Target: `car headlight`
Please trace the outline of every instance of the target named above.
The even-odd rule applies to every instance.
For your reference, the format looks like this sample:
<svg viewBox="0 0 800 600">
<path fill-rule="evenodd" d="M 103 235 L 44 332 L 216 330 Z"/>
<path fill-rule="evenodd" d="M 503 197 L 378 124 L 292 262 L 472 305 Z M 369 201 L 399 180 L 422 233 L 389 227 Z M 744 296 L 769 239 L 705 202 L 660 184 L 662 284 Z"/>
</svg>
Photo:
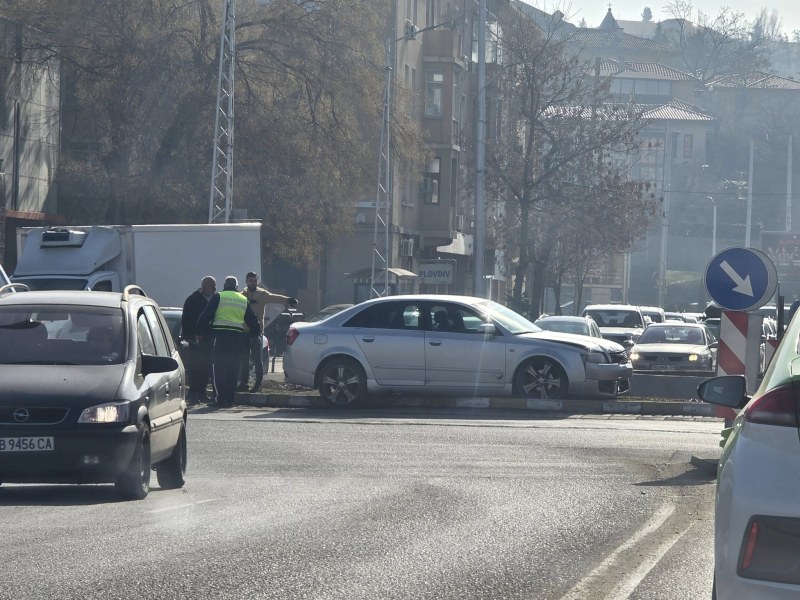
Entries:
<svg viewBox="0 0 800 600">
<path fill-rule="evenodd" d="M 113 423 L 128 422 L 130 411 L 130 403 L 125 402 L 123 403 L 111 403 L 94 406 L 84 409 L 78 420 L 78 423 Z"/>
<path fill-rule="evenodd" d="M 691 354 L 687 357 L 690 362 L 694 362 L 698 361 L 700 357 L 696 354 Z"/>
<path fill-rule="evenodd" d="M 629 358 L 633 361 L 639 360 L 640 356 L 638 352 L 632 352 L 631 354 L 630 352 Z"/>
<path fill-rule="evenodd" d="M 590 351 L 590 352 L 582 354 L 582 358 L 585 364 L 589 363 L 600 364 L 604 364 L 609 362 L 605 353 L 597 351 Z"/>
</svg>

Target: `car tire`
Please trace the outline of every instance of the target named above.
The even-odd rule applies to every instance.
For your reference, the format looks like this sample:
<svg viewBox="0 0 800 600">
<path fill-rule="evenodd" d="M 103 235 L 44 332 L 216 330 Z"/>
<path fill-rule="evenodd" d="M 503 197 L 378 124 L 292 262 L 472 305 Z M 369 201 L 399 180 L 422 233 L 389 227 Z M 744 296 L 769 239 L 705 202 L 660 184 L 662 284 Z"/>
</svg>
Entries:
<svg viewBox="0 0 800 600">
<path fill-rule="evenodd" d="M 566 396 L 568 385 L 568 380 L 561 366 L 551 359 L 543 357 L 535 357 L 524 362 L 518 369 L 515 375 L 515 388 L 521 396 L 534 399 L 560 399 Z"/>
<path fill-rule="evenodd" d="M 149 427 L 145 423 L 143 432 L 136 449 L 134 456 L 125 472 L 120 475 L 115 483 L 118 494 L 124 499 L 135 500 L 141 500 L 149 494 L 151 466 L 150 436 Z"/>
<path fill-rule="evenodd" d="M 366 385 L 366 374 L 360 364 L 354 360 L 346 358 L 338 358 L 323 364 L 320 370 L 318 389 L 321 397 L 328 405 L 338 408 L 345 408 L 360 405 L 365 399 L 367 394 Z"/>
<path fill-rule="evenodd" d="M 182 422 L 180 431 L 177 443 L 170 457 L 160 463 L 156 467 L 156 474 L 158 483 L 161 489 L 177 489 L 183 487 L 185 483 L 185 476 L 187 465 L 187 443 L 185 422 Z"/>
</svg>

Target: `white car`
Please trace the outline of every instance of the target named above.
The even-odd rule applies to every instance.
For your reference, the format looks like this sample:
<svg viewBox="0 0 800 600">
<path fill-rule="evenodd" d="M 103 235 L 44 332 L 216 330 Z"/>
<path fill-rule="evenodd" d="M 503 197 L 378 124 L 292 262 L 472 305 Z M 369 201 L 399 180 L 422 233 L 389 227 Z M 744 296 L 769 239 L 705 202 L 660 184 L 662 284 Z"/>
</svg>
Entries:
<svg viewBox="0 0 800 600">
<path fill-rule="evenodd" d="M 746 395 L 746 379 L 739 375 L 719 377 L 707 380 L 697 388 L 700 397 L 707 402 L 740 410 L 728 435 L 718 470 L 715 524 L 715 598 L 722 600 L 756 599 L 763 600 L 800 598 L 800 415 L 798 401 L 800 397 L 800 319 L 793 319 L 752 399 Z"/>
<path fill-rule="evenodd" d="M 317 323 L 295 323 L 287 333 L 284 371 L 289 382 L 319 389 L 322 398 L 333 406 L 349 406 L 363 401 L 369 394 L 385 392 L 410 393 L 518 395 L 533 398 L 589 397 L 610 399 L 627 390 L 627 381 L 632 373 L 632 366 L 622 346 L 604 339 L 544 331 L 512 310 L 489 300 L 463 296 L 433 295 L 414 295 L 377 298 L 354 306 Z"/>
</svg>

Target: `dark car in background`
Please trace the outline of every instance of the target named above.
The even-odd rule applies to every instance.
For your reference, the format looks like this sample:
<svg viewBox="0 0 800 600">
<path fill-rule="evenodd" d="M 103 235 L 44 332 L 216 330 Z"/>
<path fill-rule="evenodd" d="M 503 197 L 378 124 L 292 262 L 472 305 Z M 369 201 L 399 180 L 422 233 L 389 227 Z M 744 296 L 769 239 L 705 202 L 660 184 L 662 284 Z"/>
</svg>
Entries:
<svg viewBox="0 0 800 600">
<path fill-rule="evenodd" d="M 156 302 L 127 288 L 123 293 L 76 291 L 27 292 L 0 295 L 0 482 L 25 483 L 114 483 L 120 495 L 128 499 L 143 499 L 149 492 L 151 470 L 155 470 L 161 488 L 178 488 L 184 486 L 187 457 L 186 421 L 187 415 L 184 393 L 184 369 L 168 327 Z"/>
</svg>

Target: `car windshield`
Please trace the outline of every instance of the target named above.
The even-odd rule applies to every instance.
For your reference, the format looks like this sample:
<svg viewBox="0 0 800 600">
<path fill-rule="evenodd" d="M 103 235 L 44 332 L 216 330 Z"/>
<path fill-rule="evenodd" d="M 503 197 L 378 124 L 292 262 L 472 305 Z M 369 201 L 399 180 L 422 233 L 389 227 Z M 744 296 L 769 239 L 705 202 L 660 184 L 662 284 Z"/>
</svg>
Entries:
<svg viewBox="0 0 800 600">
<path fill-rule="evenodd" d="M 25 284 L 30 290 L 35 291 L 68 290 L 84 290 L 87 286 L 87 280 L 80 278 L 51 278 L 49 277 L 45 279 L 33 278 L 21 278 L 13 280 L 17 283 Z"/>
<path fill-rule="evenodd" d="M 542 329 L 516 312 L 493 301 L 488 301 L 476 304 L 476 306 L 479 310 L 513 334 L 517 334 L 542 331 Z"/>
<path fill-rule="evenodd" d="M 702 330 L 695 327 L 691 328 L 681 327 L 647 327 L 638 340 L 638 344 L 662 343 L 675 344 L 692 344 L 697 345 L 705 343 Z"/>
<path fill-rule="evenodd" d="M 596 321 L 599 327 L 632 327 L 639 328 L 643 327 L 641 315 L 637 312 L 629 310 L 621 310 L 588 309 L 584 312 Z"/>
<path fill-rule="evenodd" d="M 0 364 L 58 364 L 97 365 L 120 364 L 124 359 L 125 341 L 122 310 L 113 308 L 76 306 L 27 305 L 0 306 Z"/>
</svg>

